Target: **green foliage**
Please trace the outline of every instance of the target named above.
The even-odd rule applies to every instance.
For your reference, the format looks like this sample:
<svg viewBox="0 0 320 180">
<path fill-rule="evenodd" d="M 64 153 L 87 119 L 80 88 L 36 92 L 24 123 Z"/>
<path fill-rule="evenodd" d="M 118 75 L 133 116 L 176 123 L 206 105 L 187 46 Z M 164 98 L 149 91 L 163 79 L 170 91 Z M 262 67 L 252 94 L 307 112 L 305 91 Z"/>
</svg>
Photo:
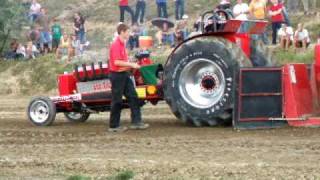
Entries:
<svg viewBox="0 0 320 180">
<path fill-rule="evenodd" d="M 134 178 L 134 172 L 133 172 L 129 170 L 127 170 L 123 171 L 117 172 L 119 173 L 113 176 L 111 176 L 105 179 L 109 180 L 130 180 Z"/>
<path fill-rule="evenodd" d="M 13 37 L 20 33 L 23 25 L 26 21 L 25 15 L 24 14 L 25 10 L 20 1 L 8 0 L 0 0 L 0 5 L 1 3 L 0 10 L 0 54 L 3 52 L 8 43 L 8 40 Z"/>
<path fill-rule="evenodd" d="M 85 176 L 77 175 L 73 175 L 75 176 L 71 176 L 66 179 L 68 180 L 91 180 L 91 178 Z"/>
</svg>

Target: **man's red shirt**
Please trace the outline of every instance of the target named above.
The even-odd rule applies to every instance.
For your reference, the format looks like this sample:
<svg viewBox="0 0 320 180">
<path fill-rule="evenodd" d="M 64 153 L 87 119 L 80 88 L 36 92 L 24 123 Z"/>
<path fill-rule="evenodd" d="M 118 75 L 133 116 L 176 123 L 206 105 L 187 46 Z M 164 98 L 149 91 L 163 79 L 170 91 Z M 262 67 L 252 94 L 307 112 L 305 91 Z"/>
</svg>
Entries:
<svg viewBox="0 0 320 180">
<path fill-rule="evenodd" d="M 273 16 L 271 16 L 271 21 L 274 22 L 284 22 L 284 18 L 283 13 L 278 14 Z M 282 3 L 278 3 L 277 5 L 273 5 L 269 7 L 269 11 L 273 11 L 271 12 L 277 11 L 283 8 L 284 7 Z"/>
<path fill-rule="evenodd" d="M 128 6 L 128 0 L 119 0 L 119 6 Z"/>
<path fill-rule="evenodd" d="M 123 71 L 123 67 L 122 67 L 115 65 L 115 61 L 118 60 L 126 62 L 128 62 L 128 57 L 126 49 L 126 47 L 125 43 L 120 40 L 120 37 L 117 37 L 117 38 L 112 44 L 109 51 L 109 70 L 112 72 L 118 72 Z"/>
</svg>

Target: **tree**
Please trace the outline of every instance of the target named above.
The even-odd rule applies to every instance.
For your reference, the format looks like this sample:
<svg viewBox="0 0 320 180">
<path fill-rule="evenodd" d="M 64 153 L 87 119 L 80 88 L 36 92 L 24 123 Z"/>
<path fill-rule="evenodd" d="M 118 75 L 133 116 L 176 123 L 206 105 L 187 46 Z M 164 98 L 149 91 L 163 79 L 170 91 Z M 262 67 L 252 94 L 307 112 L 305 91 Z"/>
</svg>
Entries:
<svg viewBox="0 0 320 180">
<path fill-rule="evenodd" d="M 24 14 L 25 10 L 22 5 L 23 4 L 19 1 L 13 0 L 0 0 L 0 54 L 3 54 L 2 53 L 7 46 L 8 42 L 8 40 L 12 37 L 17 35 L 21 33 L 22 27 L 26 21 L 26 17 Z"/>
</svg>

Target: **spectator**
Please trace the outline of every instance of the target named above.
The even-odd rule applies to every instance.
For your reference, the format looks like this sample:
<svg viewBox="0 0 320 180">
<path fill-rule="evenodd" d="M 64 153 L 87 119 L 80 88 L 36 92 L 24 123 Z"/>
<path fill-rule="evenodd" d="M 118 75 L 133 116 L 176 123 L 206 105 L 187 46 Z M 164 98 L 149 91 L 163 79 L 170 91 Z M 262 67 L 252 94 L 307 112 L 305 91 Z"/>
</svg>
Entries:
<svg viewBox="0 0 320 180">
<path fill-rule="evenodd" d="M 86 37 L 85 35 L 86 31 L 85 24 L 85 20 L 83 16 L 79 13 L 75 13 L 74 18 L 74 26 L 75 34 L 80 43 L 80 54 L 82 54 L 84 49 L 84 46 L 86 42 Z"/>
<path fill-rule="evenodd" d="M 156 33 L 156 37 L 158 41 L 159 45 L 160 48 L 163 44 L 168 44 L 172 47 L 174 47 L 174 36 L 173 32 L 171 32 L 170 28 L 169 28 L 167 23 L 163 23 L 163 27 Z"/>
<path fill-rule="evenodd" d="M 119 0 L 120 17 L 120 22 L 124 22 L 124 14 L 126 10 L 130 15 L 131 17 L 132 22 L 131 20 L 131 23 L 134 24 L 135 20 L 135 16 L 133 11 L 130 7 L 128 3 L 128 0 Z"/>
<path fill-rule="evenodd" d="M 139 37 L 142 33 L 140 27 L 135 23 L 132 28 L 132 32 L 130 34 L 129 38 L 128 43 L 130 50 L 133 50 L 135 48 L 139 48 Z"/>
<path fill-rule="evenodd" d="M 61 27 L 58 23 L 57 19 L 52 20 L 54 21 L 54 23 L 52 27 L 51 26 L 52 38 L 52 46 L 53 52 L 57 52 L 56 51 L 59 46 L 60 40 L 62 35 L 62 31 Z"/>
<path fill-rule="evenodd" d="M 283 23 L 281 28 L 280 28 L 278 32 L 278 36 L 280 40 L 280 47 L 286 51 L 288 50 L 290 46 L 293 42 L 293 28 L 289 26 L 286 25 L 288 24 Z"/>
<path fill-rule="evenodd" d="M 319 32 L 317 39 L 317 44 L 320 44 L 320 34 Z"/>
<path fill-rule="evenodd" d="M 146 5 L 146 1 L 144 0 L 137 0 L 136 8 L 135 21 L 136 22 L 141 23 L 139 24 L 143 24 L 144 22 L 144 18 Z"/>
<path fill-rule="evenodd" d="M 73 34 L 71 37 L 71 44 L 69 44 L 69 62 L 71 59 L 71 57 L 75 57 L 73 56 L 78 55 L 81 50 L 80 49 L 80 42 L 77 38 L 76 35 Z"/>
<path fill-rule="evenodd" d="M 244 21 L 248 20 L 249 8 L 248 4 L 243 2 L 242 0 L 237 0 L 237 4 L 234 6 L 233 10 L 233 14 L 236 20 L 239 20 Z"/>
<path fill-rule="evenodd" d="M 50 33 L 50 23 L 49 18 L 47 14 L 47 12 L 45 8 L 41 8 L 41 13 L 36 21 L 40 26 L 41 31 L 40 36 L 40 44 L 41 52 L 46 54 L 47 53 L 51 50 L 52 46 L 52 37 Z"/>
<path fill-rule="evenodd" d="M 184 14 L 184 7 L 185 9 L 184 4 L 185 4 L 184 0 L 174 0 L 175 2 L 175 16 L 176 20 L 181 20 Z"/>
<path fill-rule="evenodd" d="M 35 59 L 36 55 L 37 57 L 39 53 L 40 53 L 37 48 L 33 43 L 34 42 L 30 41 L 27 43 L 26 54 L 26 58 L 29 59 Z"/>
<path fill-rule="evenodd" d="M 308 49 L 306 48 L 310 45 L 310 41 L 309 32 L 305 29 L 303 24 L 299 23 L 297 29 L 294 34 L 294 43 L 295 51 L 298 48 Z"/>
<path fill-rule="evenodd" d="M 181 42 L 187 39 L 188 37 L 189 32 L 187 26 L 187 22 L 188 16 L 186 15 L 184 15 L 181 21 L 178 21 L 177 24 L 175 32 L 175 35 L 177 39 L 175 39 L 179 42 Z"/>
<path fill-rule="evenodd" d="M 221 0 L 217 8 L 218 9 L 226 10 L 230 10 L 231 8 L 231 4 L 230 0 Z"/>
<path fill-rule="evenodd" d="M 69 36 L 68 37 L 67 33 L 63 33 L 63 35 L 61 37 L 59 45 L 56 52 L 56 57 L 58 60 L 61 59 L 62 56 L 68 55 L 68 61 L 70 60 L 71 54 L 70 44 L 71 44 Z"/>
<path fill-rule="evenodd" d="M 26 50 L 24 46 L 23 46 L 20 42 L 16 51 L 16 59 L 24 59 L 26 56 Z"/>
<path fill-rule="evenodd" d="M 10 49 L 9 51 L 5 53 L 4 57 L 9 60 L 10 59 L 17 59 L 17 53 L 16 53 L 19 46 L 19 42 L 18 44 L 17 39 L 13 39 L 10 44 Z"/>
<path fill-rule="evenodd" d="M 271 0 L 272 4 L 269 8 L 269 15 L 271 16 L 272 28 L 272 44 L 275 45 L 277 44 L 277 34 L 279 30 L 281 27 L 281 25 L 284 21 L 283 11 L 284 7 L 282 3 L 281 5 L 278 1 L 279 0 Z"/>
<path fill-rule="evenodd" d="M 35 46 L 39 49 L 40 47 L 40 40 L 41 34 L 40 27 L 36 25 L 34 26 L 33 26 L 31 31 L 28 34 L 28 40 L 31 40 Z"/>
<path fill-rule="evenodd" d="M 30 8 L 30 14 L 29 12 L 31 22 L 34 22 L 38 17 L 41 13 L 41 5 L 36 1 L 38 0 L 32 0 L 32 2 Z"/>
<path fill-rule="evenodd" d="M 267 1 L 265 0 L 252 0 L 249 5 L 249 11 L 250 19 L 259 20 L 265 20 L 266 18 L 266 5 Z M 257 39 L 261 39 L 265 45 L 269 44 L 268 36 L 266 30 L 265 32 L 258 36 L 253 38 Z"/>
<path fill-rule="evenodd" d="M 168 18 L 167 9 L 167 0 L 156 0 L 158 15 L 158 17 L 167 18 Z"/>
</svg>

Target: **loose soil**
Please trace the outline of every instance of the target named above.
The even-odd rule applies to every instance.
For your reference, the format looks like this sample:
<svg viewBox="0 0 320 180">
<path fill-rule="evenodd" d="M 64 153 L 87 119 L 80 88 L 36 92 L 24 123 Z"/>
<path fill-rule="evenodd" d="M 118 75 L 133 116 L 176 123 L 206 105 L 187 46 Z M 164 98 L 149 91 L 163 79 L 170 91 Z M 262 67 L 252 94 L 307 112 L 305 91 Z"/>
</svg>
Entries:
<svg viewBox="0 0 320 180">
<path fill-rule="evenodd" d="M 93 115 L 87 123 L 77 124 L 67 122 L 61 114 L 57 118 L 52 127 L 35 127 L 27 121 L 25 110 L 30 98 L 1 97 L 0 105 L 0 179 L 65 179 L 71 175 L 83 175 L 93 177 L 107 177 L 120 171 L 127 170 L 133 171 L 136 179 L 253 179 L 320 179 L 320 129 L 296 128 L 287 128 L 268 130 L 246 131 L 238 131 L 231 128 L 193 128 L 181 123 L 173 116 L 165 103 L 154 106 L 148 105 L 142 109 L 145 122 L 150 123 L 151 128 L 145 131 L 128 131 L 124 133 L 114 134 L 107 132 L 108 113 Z M 122 121 L 124 125 L 128 125 L 130 115 L 129 111 L 123 111 Z"/>
</svg>

